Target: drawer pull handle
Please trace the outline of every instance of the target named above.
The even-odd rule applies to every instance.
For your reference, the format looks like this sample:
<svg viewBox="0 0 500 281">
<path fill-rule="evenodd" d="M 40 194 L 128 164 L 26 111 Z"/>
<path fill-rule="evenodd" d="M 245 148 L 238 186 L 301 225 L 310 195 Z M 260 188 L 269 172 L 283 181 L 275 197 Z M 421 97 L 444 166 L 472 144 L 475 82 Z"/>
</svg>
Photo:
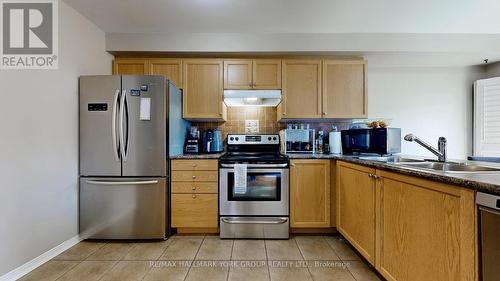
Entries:
<svg viewBox="0 0 500 281">
<path fill-rule="evenodd" d="M 263 221 L 255 220 L 243 220 L 233 219 L 221 218 L 222 222 L 229 224 L 282 224 L 287 222 L 289 220 L 287 219 L 281 218 L 277 220 L 261 220 Z"/>
<path fill-rule="evenodd" d="M 196 167 L 197 166 L 194 162 L 192 165 L 192 167 Z"/>
<path fill-rule="evenodd" d="M 193 194 L 192 197 L 194 199 L 196 199 L 196 195 Z"/>
<path fill-rule="evenodd" d="M 196 176 L 194 175 L 193 174 L 192 179 L 196 179 Z"/>
<path fill-rule="evenodd" d="M 196 187 L 192 187 L 192 190 L 196 190 Z"/>
</svg>

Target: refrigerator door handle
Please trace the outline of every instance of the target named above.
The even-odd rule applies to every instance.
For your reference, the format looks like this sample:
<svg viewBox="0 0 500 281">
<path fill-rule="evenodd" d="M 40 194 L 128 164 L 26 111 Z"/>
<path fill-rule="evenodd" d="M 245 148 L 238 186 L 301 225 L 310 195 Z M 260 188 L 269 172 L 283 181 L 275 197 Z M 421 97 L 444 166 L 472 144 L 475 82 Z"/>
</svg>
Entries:
<svg viewBox="0 0 500 281">
<path fill-rule="evenodd" d="M 120 99 L 120 103 L 119 124 L 119 138 L 120 146 L 119 144 L 120 149 L 121 159 L 126 160 L 125 142 L 124 135 L 124 122 L 125 108 L 126 90 L 123 90 Z"/>
<path fill-rule="evenodd" d="M 89 184 L 100 185 L 147 185 L 156 184 L 160 181 L 156 180 L 140 181 L 102 181 L 88 180 L 85 182 Z"/>
<path fill-rule="evenodd" d="M 126 131 L 126 135 L 124 136 L 125 140 L 125 156 L 124 161 L 126 161 L 129 153 L 129 148 L 130 134 L 129 123 L 130 125 L 129 119 L 130 119 L 128 107 L 129 106 L 128 101 L 126 94 L 125 95 L 125 103 L 124 101 L 125 106 L 124 108 L 126 111 L 126 120 L 125 118 L 126 123 L 125 125 Z M 125 89 L 124 92 L 124 93 L 126 93 Z"/>
<path fill-rule="evenodd" d="M 117 137 L 116 118 L 118 105 L 118 101 L 120 90 L 116 90 L 113 100 L 112 124 L 112 141 L 114 153 L 115 160 L 118 162 L 120 161 L 119 151 L 117 141 L 118 143 Z"/>
</svg>

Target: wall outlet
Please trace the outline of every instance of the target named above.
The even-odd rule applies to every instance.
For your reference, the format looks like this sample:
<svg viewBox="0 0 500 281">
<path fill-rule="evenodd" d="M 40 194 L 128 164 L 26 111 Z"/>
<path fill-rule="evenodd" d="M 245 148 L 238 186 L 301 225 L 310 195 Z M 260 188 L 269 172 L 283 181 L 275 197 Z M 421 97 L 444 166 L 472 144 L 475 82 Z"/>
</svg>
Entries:
<svg viewBox="0 0 500 281">
<path fill-rule="evenodd" d="M 245 120 L 245 133 L 259 133 L 259 120 Z"/>
</svg>

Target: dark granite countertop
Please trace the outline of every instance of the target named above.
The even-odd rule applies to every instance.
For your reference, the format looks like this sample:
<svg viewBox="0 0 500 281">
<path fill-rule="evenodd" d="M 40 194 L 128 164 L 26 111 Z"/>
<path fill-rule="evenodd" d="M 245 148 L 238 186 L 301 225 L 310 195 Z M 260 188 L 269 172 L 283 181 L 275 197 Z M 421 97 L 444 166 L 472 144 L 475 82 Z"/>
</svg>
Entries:
<svg viewBox="0 0 500 281">
<path fill-rule="evenodd" d="M 362 159 L 365 157 L 350 156 L 335 154 L 287 154 L 290 159 L 333 159 L 367 166 L 379 169 L 390 171 L 440 182 L 448 184 L 460 186 L 482 192 L 493 194 L 500 195 L 500 172 L 457 173 L 449 173 L 438 171 L 433 171 L 425 169 L 412 167 L 405 167 L 400 164 L 391 163 L 380 159 L 379 161 L 374 160 Z M 500 168 L 500 164 L 471 161 L 457 160 L 449 160 L 453 162 L 471 163 Z M 410 158 L 417 158 L 412 156 L 407 156 Z"/>
<path fill-rule="evenodd" d="M 193 154 L 182 154 L 178 155 L 170 156 L 170 159 L 218 159 L 225 153 L 223 152 L 221 153 L 211 153 Z"/>
</svg>

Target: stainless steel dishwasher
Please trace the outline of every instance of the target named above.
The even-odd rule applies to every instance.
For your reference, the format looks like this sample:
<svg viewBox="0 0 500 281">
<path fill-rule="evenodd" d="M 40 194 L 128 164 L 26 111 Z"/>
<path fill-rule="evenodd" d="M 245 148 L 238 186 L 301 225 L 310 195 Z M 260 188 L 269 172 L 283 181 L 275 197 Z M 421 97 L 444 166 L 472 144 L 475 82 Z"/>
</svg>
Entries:
<svg viewBox="0 0 500 281">
<path fill-rule="evenodd" d="M 499 196 L 478 192 L 477 195 L 476 202 L 478 206 L 479 212 L 481 259 L 481 273 L 483 281 L 493 281 L 499 280 L 500 272 L 500 268 L 499 264 L 500 258 L 500 196 Z"/>
</svg>

